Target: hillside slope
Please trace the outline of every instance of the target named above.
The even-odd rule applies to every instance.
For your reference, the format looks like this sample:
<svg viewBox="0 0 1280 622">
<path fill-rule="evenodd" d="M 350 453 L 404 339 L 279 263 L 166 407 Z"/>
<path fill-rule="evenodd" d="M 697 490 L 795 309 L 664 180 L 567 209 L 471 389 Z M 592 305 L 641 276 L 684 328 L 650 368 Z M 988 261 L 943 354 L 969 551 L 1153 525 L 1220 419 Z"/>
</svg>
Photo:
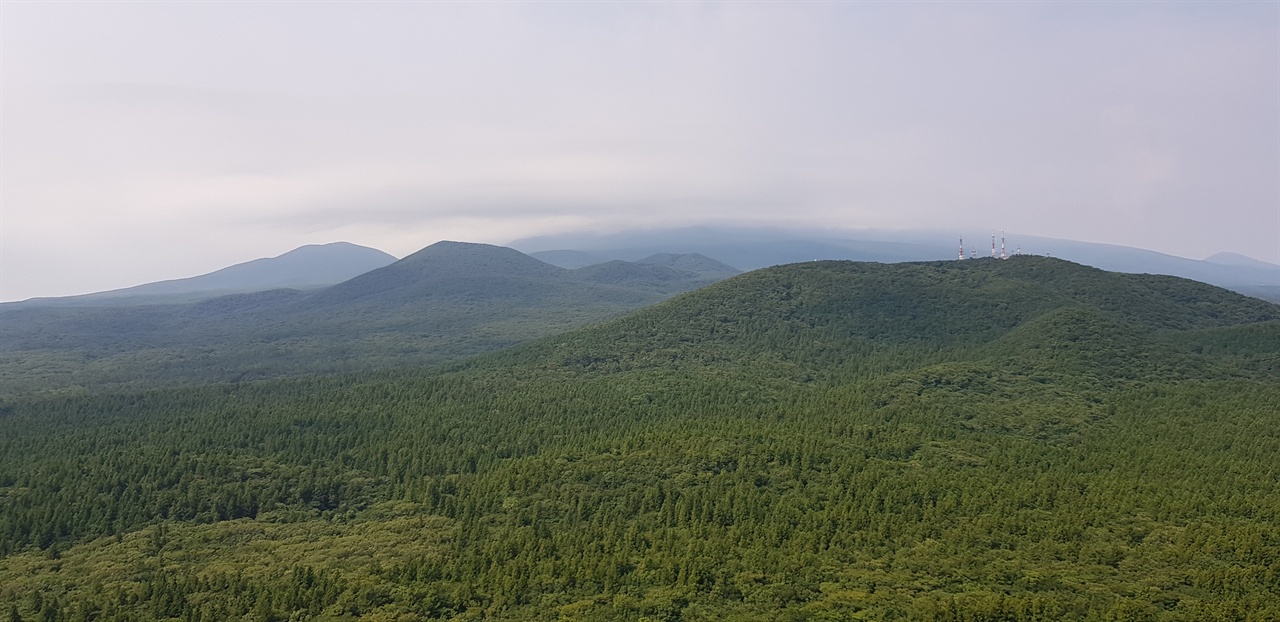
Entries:
<svg viewBox="0 0 1280 622">
<path fill-rule="evenodd" d="M 25 306 L 0 308 L 0 395 L 59 390 L 97 390 L 113 387 L 237 381 L 292 375 L 433 364 L 450 361 L 612 317 L 717 280 L 723 276 L 620 261 L 608 268 L 560 269 L 505 247 L 442 241 L 391 264 L 325 288 L 308 291 L 282 289 L 222 296 L 185 304 L 116 305 L 45 308 Z"/>
<path fill-rule="evenodd" d="M 1025 256 L 1006 261 L 990 260 L 879 264 L 831 261 L 802 263 L 751 272 L 702 289 L 610 324 L 554 338 L 590 358 L 639 364 L 658 353 L 678 348 L 697 360 L 730 343 L 734 353 L 759 353 L 792 361 L 809 361 L 806 366 L 829 375 L 860 362 L 847 353 L 873 347 L 899 350 L 918 349 L 946 359 L 951 351 L 1014 358 L 1022 352 L 1018 336 L 1072 318 L 1136 336 L 1148 347 L 1166 347 L 1186 332 L 1241 326 L 1266 326 L 1280 318 L 1280 306 L 1240 295 L 1213 286 L 1174 277 L 1112 273 L 1056 259 Z M 1077 341 L 1091 338 L 1101 347 L 1108 347 L 1110 337 L 1101 333 L 1064 338 Z M 829 351 L 844 357 L 838 364 L 822 353 Z M 800 334 L 812 335 L 812 339 L 797 340 Z"/>
<path fill-rule="evenodd" d="M 1280 375 L 1273 345 L 1280 341 L 1280 307 L 1181 279 L 1111 274 L 1049 258 L 891 265 L 815 261 L 745 274 L 604 323 L 444 368 L 110 395 L 10 400 L 0 405 L 0 584 L 20 617 L 92 613 L 102 618 L 578 620 L 1264 620 L 1280 618 L 1280 488 L 1274 457 L 1280 454 Z"/>
</svg>

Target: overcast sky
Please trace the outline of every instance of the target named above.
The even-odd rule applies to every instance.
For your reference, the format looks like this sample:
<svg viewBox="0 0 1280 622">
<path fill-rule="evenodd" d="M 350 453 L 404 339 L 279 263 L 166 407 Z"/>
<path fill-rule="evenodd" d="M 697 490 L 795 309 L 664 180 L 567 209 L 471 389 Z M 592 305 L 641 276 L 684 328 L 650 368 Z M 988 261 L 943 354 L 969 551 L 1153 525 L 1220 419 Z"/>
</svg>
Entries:
<svg viewBox="0 0 1280 622">
<path fill-rule="evenodd" d="M 1280 264 L 1280 6 L 1273 2 L 853 3 L 586 3 L 24 2 L 0 1 L 3 127 L 0 181 L 0 300 L 83 293 L 193 275 L 308 244 L 346 240 L 402 256 L 441 239 L 500 243 L 545 233 L 730 222 L 837 228 L 950 228 L 980 236 L 991 230 L 1127 245 L 1198 259 L 1226 249 Z"/>
</svg>

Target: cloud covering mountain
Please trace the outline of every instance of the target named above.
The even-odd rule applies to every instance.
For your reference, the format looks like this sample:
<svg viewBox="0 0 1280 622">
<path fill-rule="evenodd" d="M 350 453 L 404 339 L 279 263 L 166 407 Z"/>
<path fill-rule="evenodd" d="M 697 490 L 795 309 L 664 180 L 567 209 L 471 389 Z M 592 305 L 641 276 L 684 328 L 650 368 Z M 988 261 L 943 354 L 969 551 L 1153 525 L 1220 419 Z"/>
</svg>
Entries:
<svg viewBox="0 0 1280 622">
<path fill-rule="evenodd" d="M 6 6 L 3 28 L 6 124 L 0 300 L 98 291 L 188 275 L 321 240 L 348 239 L 403 256 L 438 238 L 492 242 L 579 229 L 602 231 L 728 223 L 849 229 L 996 226 L 1042 236 L 1140 247 L 1191 258 L 1226 250 L 1280 263 L 1278 192 L 1280 6 L 1267 3 L 1129 3 L 473 4 L 15 3 Z"/>
</svg>

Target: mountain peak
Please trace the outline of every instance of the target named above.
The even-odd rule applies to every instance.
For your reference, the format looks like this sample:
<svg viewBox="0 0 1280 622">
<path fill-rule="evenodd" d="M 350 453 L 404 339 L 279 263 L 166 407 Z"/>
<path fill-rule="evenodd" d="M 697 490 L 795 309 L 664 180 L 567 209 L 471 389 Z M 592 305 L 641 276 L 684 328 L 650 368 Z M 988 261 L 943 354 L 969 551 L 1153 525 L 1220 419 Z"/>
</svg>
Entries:
<svg viewBox="0 0 1280 622">
<path fill-rule="evenodd" d="M 741 273 L 737 268 L 698 253 L 677 254 L 673 253 L 657 253 L 640 260 L 634 263 L 668 267 L 675 270 L 692 272 L 704 277 L 725 278 Z"/>
<path fill-rule="evenodd" d="M 312 289 L 339 283 L 396 261 L 395 257 L 379 250 L 346 242 L 334 242 L 301 246 L 277 256 L 250 260 L 197 276 L 149 283 L 128 288 L 68 297 L 35 300 L 29 302 L 46 306 L 91 305 L 113 306 L 154 302 L 183 302 L 210 298 L 229 294 L 265 291 L 284 288 L 295 289 Z"/>
<path fill-rule="evenodd" d="M 1280 269 L 1280 265 L 1258 260 L 1248 256 L 1232 252 L 1219 252 L 1206 258 L 1204 261 L 1218 265 L 1240 267 L 1275 269 Z"/>
<path fill-rule="evenodd" d="M 487 244 L 452 241 L 441 241 L 430 245 L 406 257 L 395 265 L 406 267 L 414 266 L 428 269 L 442 276 L 475 276 L 482 275 L 505 276 L 520 276 L 564 274 L 565 270 L 546 263 L 510 248 Z"/>
<path fill-rule="evenodd" d="M 428 289 L 438 290 L 444 284 L 472 283 L 486 279 L 553 279 L 567 276 L 567 270 L 545 263 L 513 249 L 486 244 L 449 241 L 441 241 L 430 245 L 396 262 L 334 286 L 318 294 L 314 301 L 321 304 L 326 304 L 385 294 L 394 290 L 405 296 Z"/>
</svg>

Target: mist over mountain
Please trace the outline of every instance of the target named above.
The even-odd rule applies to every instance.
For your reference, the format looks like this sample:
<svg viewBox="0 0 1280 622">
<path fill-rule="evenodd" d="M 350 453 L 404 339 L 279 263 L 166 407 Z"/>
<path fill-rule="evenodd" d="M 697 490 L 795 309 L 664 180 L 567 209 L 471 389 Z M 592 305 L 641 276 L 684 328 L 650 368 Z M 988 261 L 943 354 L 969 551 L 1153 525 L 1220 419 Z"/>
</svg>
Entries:
<svg viewBox="0 0 1280 622">
<path fill-rule="evenodd" d="M 701 253 L 743 270 L 795 262 L 832 259 L 884 262 L 923 261 L 957 258 L 960 234 L 924 230 L 906 231 L 839 231 L 707 226 L 661 230 L 639 230 L 608 234 L 568 233 L 515 240 L 510 246 L 538 255 L 573 257 L 572 252 L 613 259 L 635 260 L 657 252 Z M 1272 288 L 1280 289 L 1280 267 L 1231 253 L 1221 253 L 1207 260 L 1194 260 L 1136 248 L 1014 234 L 1006 234 L 1006 254 L 1048 255 L 1110 271 L 1179 276 L 1270 299 Z M 982 257 L 991 256 L 991 233 L 964 236 L 966 253 Z"/>
</svg>

